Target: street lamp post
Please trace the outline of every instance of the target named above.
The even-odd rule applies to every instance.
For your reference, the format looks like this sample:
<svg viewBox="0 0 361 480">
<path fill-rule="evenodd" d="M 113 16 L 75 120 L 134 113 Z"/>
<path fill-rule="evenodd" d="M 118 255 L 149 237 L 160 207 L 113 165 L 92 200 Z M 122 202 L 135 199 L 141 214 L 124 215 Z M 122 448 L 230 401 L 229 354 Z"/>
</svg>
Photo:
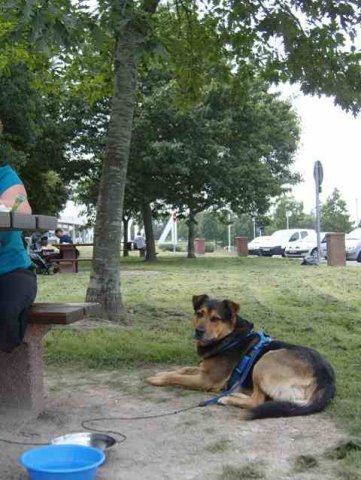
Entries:
<svg viewBox="0 0 361 480">
<path fill-rule="evenodd" d="M 358 226 L 360 222 L 359 215 L 359 202 L 360 198 L 356 198 L 355 200 L 356 206 L 356 226 Z"/>
<path fill-rule="evenodd" d="M 286 211 L 286 227 L 288 231 L 289 227 L 289 219 L 292 215 L 292 212 L 290 211 Z"/>
</svg>

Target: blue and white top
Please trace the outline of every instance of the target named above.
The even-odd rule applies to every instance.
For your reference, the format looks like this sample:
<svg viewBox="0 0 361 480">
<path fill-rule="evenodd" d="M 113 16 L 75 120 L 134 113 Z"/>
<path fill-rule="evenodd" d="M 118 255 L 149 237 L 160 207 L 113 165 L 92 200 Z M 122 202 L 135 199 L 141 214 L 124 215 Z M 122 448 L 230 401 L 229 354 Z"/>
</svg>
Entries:
<svg viewBox="0 0 361 480">
<path fill-rule="evenodd" d="M 31 265 L 31 260 L 23 244 L 21 231 L 13 231 L 9 232 L 0 232 L 0 275 L 10 272 L 17 269 L 28 269 Z M 19 177 L 9 165 L 0 166 L 0 196 L 8 189 L 16 185 L 21 185 L 22 183 Z"/>
</svg>

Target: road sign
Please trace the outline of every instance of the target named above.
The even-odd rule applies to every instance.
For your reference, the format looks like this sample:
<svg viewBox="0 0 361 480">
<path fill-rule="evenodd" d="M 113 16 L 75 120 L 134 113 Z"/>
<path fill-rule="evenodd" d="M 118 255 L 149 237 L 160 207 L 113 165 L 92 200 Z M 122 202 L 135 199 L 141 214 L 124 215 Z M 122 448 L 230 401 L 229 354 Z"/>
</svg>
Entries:
<svg viewBox="0 0 361 480">
<path fill-rule="evenodd" d="M 316 161 L 314 165 L 314 172 L 313 172 L 316 184 L 317 187 L 319 192 L 321 192 L 321 187 L 323 180 L 323 169 L 322 165 L 320 161 Z"/>
</svg>

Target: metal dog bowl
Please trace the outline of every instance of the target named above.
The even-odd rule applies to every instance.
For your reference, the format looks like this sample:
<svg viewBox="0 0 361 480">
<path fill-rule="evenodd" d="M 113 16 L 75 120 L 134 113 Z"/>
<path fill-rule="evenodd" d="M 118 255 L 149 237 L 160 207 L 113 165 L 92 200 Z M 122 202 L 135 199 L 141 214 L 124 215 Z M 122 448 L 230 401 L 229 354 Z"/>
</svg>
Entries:
<svg viewBox="0 0 361 480">
<path fill-rule="evenodd" d="M 55 445 L 64 444 L 81 445 L 93 447 L 97 448 L 103 451 L 111 447 L 117 443 L 115 439 L 111 436 L 106 434 L 100 433 L 82 432 L 77 433 L 73 433 L 65 435 L 55 438 L 50 441 L 50 444 Z"/>
</svg>

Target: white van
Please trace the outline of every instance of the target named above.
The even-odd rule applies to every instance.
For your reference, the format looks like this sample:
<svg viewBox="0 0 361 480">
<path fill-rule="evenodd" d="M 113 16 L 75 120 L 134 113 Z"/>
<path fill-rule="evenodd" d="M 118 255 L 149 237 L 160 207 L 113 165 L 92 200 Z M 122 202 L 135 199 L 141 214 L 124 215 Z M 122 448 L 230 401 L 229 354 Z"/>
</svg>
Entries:
<svg viewBox="0 0 361 480">
<path fill-rule="evenodd" d="M 287 230 L 279 230 L 275 232 L 259 247 L 260 253 L 263 256 L 267 256 L 280 255 L 285 256 L 285 249 L 288 244 L 299 241 L 305 239 L 309 235 L 316 234 L 315 230 L 309 229 L 289 229 Z"/>
<path fill-rule="evenodd" d="M 316 232 L 309 234 L 301 240 L 295 242 L 291 242 L 286 245 L 285 250 L 285 255 L 288 257 L 296 257 L 317 256 L 317 236 Z M 320 232 L 321 246 L 321 257 L 327 257 L 327 232 Z"/>
</svg>

